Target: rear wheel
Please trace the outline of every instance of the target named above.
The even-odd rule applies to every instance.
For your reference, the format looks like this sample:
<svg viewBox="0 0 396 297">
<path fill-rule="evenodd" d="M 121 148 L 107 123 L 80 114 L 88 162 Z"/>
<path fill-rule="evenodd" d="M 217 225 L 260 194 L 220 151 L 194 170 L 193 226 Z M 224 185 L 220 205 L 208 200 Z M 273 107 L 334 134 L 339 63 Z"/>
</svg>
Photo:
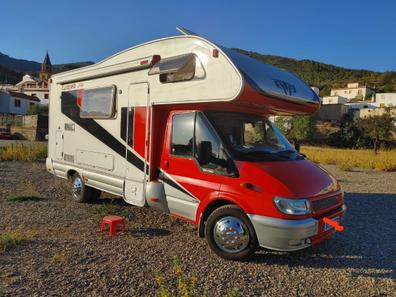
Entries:
<svg viewBox="0 0 396 297">
<path fill-rule="evenodd" d="M 243 211 L 237 205 L 225 205 L 212 212 L 205 225 L 205 237 L 210 247 L 216 254 L 225 259 L 234 260 L 242 260 L 246 259 L 254 253 L 258 245 L 256 235 L 253 227 L 249 219 Z"/>
<path fill-rule="evenodd" d="M 95 200 L 99 198 L 101 193 L 101 191 L 93 188 L 86 185 L 81 177 L 78 173 L 74 173 L 71 180 L 71 191 L 73 200 L 80 203 L 87 203 Z"/>
</svg>

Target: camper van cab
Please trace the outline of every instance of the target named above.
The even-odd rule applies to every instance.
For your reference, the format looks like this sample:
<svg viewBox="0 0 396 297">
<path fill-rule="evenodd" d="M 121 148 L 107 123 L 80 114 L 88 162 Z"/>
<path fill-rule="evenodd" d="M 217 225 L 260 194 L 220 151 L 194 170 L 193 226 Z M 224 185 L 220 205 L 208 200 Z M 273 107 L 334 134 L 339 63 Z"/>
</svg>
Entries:
<svg viewBox="0 0 396 297">
<path fill-rule="evenodd" d="M 197 225 L 199 235 L 206 238 L 211 249 L 222 258 L 239 260 L 251 256 L 258 247 L 281 251 L 293 251 L 311 246 L 329 237 L 336 230 L 323 222 L 324 217 L 339 223 L 345 211 L 342 192 L 337 182 L 330 174 L 298 152 L 286 139 L 268 118 L 274 115 L 310 114 L 319 108 L 319 99 L 315 92 L 295 75 L 218 45 L 185 29 L 180 29 L 182 35 L 153 41 L 131 48 L 93 65 L 52 76 L 47 168 L 53 175 L 69 180 L 73 199 L 78 202 L 87 202 L 99 197 L 102 191 L 123 197 L 127 203 L 137 206 L 150 206 Z"/>
</svg>

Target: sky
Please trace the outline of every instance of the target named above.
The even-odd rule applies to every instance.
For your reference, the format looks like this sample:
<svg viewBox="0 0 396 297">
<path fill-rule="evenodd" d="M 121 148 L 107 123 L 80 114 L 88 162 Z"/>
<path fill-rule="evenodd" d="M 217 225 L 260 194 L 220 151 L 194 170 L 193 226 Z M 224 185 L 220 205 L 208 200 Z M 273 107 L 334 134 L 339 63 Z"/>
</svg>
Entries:
<svg viewBox="0 0 396 297">
<path fill-rule="evenodd" d="M 83 61 L 99 61 L 115 53 L 137 44 L 159 38 L 177 35 L 175 26 L 182 26 L 226 47 L 236 47 L 264 54 L 284 56 L 299 59 L 310 59 L 347 68 L 373 70 L 377 71 L 396 70 L 396 1 L 392 0 L 367 1 L 363 0 L 309 0 L 215 1 L 167 1 L 97 0 L 93 1 L 81 0 L 34 0 L 0 0 L 0 51 L 13 57 L 42 62 L 47 49 L 53 64 Z"/>
</svg>

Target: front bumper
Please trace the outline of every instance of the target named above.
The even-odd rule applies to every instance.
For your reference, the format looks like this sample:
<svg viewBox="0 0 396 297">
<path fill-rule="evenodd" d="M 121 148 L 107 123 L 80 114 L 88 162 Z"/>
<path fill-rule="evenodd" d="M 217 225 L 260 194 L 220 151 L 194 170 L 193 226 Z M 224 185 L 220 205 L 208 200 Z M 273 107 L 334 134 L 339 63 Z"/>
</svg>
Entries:
<svg viewBox="0 0 396 297">
<path fill-rule="evenodd" d="M 321 219 L 309 218 L 298 220 L 289 220 L 250 214 L 248 215 L 254 227 L 258 240 L 260 246 L 269 249 L 281 251 L 293 251 L 303 249 L 319 242 L 334 233 L 334 230 L 324 231 L 323 232 Z M 342 216 L 346 210 L 346 206 L 342 205 L 342 209 L 329 217 Z"/>
</svg>

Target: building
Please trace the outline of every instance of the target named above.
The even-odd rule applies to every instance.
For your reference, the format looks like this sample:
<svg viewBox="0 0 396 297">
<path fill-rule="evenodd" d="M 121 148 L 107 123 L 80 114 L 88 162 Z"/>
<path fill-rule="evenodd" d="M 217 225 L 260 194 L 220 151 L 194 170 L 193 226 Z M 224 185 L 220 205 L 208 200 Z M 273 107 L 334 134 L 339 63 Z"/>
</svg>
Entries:
<svg viewBox="0 0 396 297">
<path fill-rule="evenodd" d="M 6 88 L 9 90 L 25 94 L 33 97 L 37 97 L 40 101 L 40 104 L 49 104 L 49 80 L 52 74 L 52 65 L 48 53 L 47 53 L 41 66 L 39 77 L 37 78 L 31 75 L 27 74 L 24 75 L 21 81 L 14 86 Z"/>
<path fill-rule="evenodd" d="M 346 88 L 331 89 L 331 91 L 330 95 L 333 96 L 341 96 L 347 98 L 348 100 L 355 99 L 364 99 L 371 95 L 373 96 L 376 92 L 372 89 L 359 83 L 348 83 Z"/>
<path fill-rule="evenodd" d="M 349 109 L 347 105 L 343 104 L 323 104 L 313 115 L 314 118 L 320 121 L 324 121 L 328 122 L 337 123 L 341 122 L 342 119 L 344 115 L 348 113 Z"/>
<path fill-rule="evenodd" d="M 330 104 L 343 104 L 347 102 L 349 100 L 345 97 L 339 96 L 324 96 L 322 99 L 322 103 L 323 105 Z"/>
<path fill-rule="evenodd" d="M 359 112 L 359 117 L 362 118 L 366 118 L 372 116 L 381 116 L 387 112 L 389 112 L 384 108 L 368 108 L 366 109 L 361 109 Z M 395 117 L 396 117 L 396 108 L 394 108 L 389 111 L 392 116 Z"/>
<path fill-rule="evenodd" d="M 375 97 L 375 102 L 374 104 L 378 107 L 396 107 L 396 93 L 377 93 Z"/>
<path fill-rule="evenodd" d="M 346 107 L 347 105 L 350 110 L 372 109 L 374 109 L 378 107 L 373 103 L 369 102 L 359 101 L 361 102 L 353 102 L 345 103 Z"/>
<path fill-rule="evenodd" d="M 10 90 L 0 90 L 0 113 L 16 115 L 26 115 L 29 109 L 32 105 L 39 104 L 41 100 L 36 97 L 24 94 L 24 93 L 15 92 Z"/>
</svg>

